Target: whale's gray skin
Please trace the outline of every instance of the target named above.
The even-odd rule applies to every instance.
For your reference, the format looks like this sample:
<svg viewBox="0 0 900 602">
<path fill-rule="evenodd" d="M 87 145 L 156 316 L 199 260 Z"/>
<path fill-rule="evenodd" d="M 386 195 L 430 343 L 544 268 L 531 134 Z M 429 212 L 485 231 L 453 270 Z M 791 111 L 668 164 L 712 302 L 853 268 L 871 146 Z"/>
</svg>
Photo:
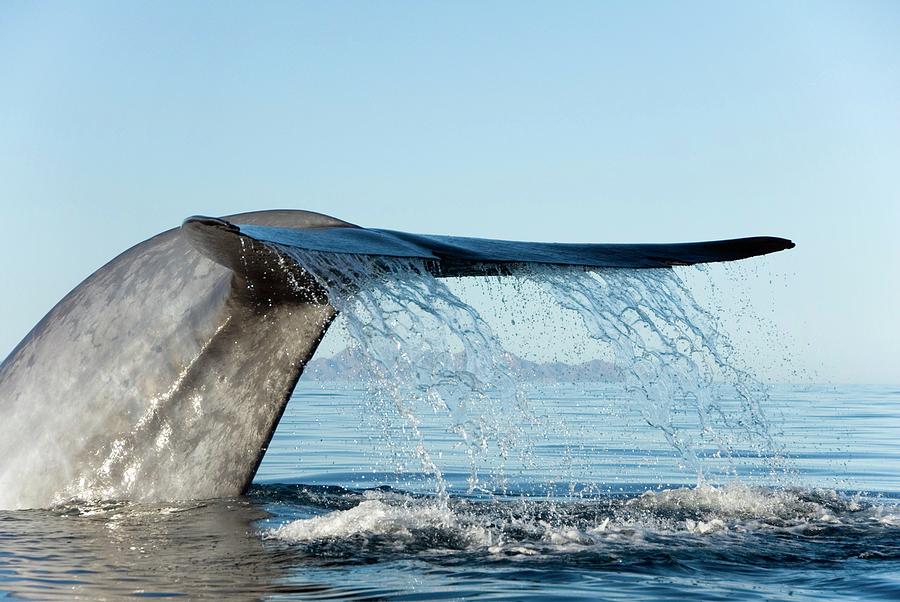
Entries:
<svg viewBox="0 0 900 602">
<path fill-rule="evenodd" d="M 322 289 L 282 248 L 288 246 L 317 251 L 421 258 L 438 277 L 495 274 L 509 264 L 528 262 L 609 267 L 656 267 L 738 259 L 793 247 L 790 241 L 769 237 L 676 245 L 562 245 L 429 236 L 363 228 L 314 212 L 287 210 L 246 213 L 222 218 L 189 217 L 180 228 L 162 233 L 121 254 L 85 280 L 52 309 L 0 366 L 0 508 L 43 507 L 76 497 L 152 501 L 222 497 L 240 494 L 248 487 L 306 362 L 311 358 L 336 313 Z"/>
<path fill-rule="evenodd" d="M 275 280 L 266 290 L 264 275 L 251 273 L 258 283 L 203 256 L 182 229 L 174 229 L 131 248 L 93 274 L 56 305 L 0 366 L 0 508 L 43 507 L 68 497 L 96 497 L 153 500 L 219 497 L 241 492 L 248 485 L 303 366 L 315 350 L 335 312 L 325 301 L 284 294 Z M 342 226 L 345 222 L 313 213 L 292 211 L 241 214 L 241 223 L 299 227 Z M 283 271 L 275 264 L 272 278 Z"/>
</svg>

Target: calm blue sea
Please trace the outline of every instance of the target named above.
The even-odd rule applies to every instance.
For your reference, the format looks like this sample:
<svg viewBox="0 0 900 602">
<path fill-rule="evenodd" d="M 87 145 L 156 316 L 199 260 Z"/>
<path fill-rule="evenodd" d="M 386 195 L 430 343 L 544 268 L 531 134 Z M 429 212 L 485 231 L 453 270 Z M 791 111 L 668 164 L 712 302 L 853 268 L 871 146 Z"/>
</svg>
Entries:
<svg viewBox="0 0 900 602">
<path fill-rule="evenodd" d="M 757 600 L 900 599 L 900 386 L 776 386 L 762 403 L 768 420 L 762 447 L 744 435 L 746 425 L 733 424 L 734 432 L 691 433 L 697 421 L 685 419 L 677 441 L 688 442 L 689 453 L 676 451 L 661 430 L 649 424 L 641 410 L 621 401 L 612 385 L 534 386 L 528 391 L 530 422 L 510 425 L 511 439 L 486 432 L 483 440 L 465 441 L 447 424 L 428 416 L 385 417 L 385 407 L 370 402 L 364 388 L 300 383 L 247 497 L 155 505 L 110 502 L 73 504 L 53 510 L 0 511 L 0 593 L 13 598 L 115 599 L 134 596 L 227 599 L 502 599 Z M 714 409 L 729 414 L 728 400 Z"/>
</svg>

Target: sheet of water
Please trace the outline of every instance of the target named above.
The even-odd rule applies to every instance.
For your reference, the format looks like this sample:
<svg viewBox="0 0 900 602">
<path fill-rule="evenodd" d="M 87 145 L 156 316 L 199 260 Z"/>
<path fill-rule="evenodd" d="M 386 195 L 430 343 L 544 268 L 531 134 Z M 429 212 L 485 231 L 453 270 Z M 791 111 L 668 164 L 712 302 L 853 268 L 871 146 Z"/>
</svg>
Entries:
<svg viewBox="0 0 900 602">
<path fill-rule="evenodd" d="M 441 458 L 435 458 L 421 432 L 424 424 L 446 421 L 445 430 L 456 435 L 469 461 L 468 491 L 482 488 L 491 491 L 503 490 L 511 472 L 529 469 L 539 461 L 534 448 L 549 429 L 565 436 L 568 457 L 555 474 L 568 479 L 574 489 L 578 474 L 578 449 L 594 448 L 603 443 L 588 436 L 583 426 L 539 407 L 510 373 L 505 350 L 487 322 L 446 283 L 434 277 L 428 265 L 418 260 L 317 253 L 287 248 L 294 259 L 317 278 L 340 313 L 338 328 L 346 333 L 350 348 L 366 368 L 363 378 L 368 385 L 372 419 L 381 425 L 383 446 L 393 455 L 398 473 L 407 469 L 412 449 L 440 495 L 447 493 Z M 719 481 L 724 473 L 737 474 L 736 447 L 769 460 L 764 474 L 775 479 L 787 471 L 760 404 L 767 394 L 762 386 L 734 360 L 732 347 L 713 317 L 698 304 L 675 270 L 591 270 L 530 265 L 506 269 L 496 284 L 506 289 L 502 305 L 551 306 L 562 313 L 558 320 L 581 322 L 585 337 L 593 338 L 618 369 L 621 387 L 605 392 L 616 411 L 638 409 L 641 420 L 655 428 L 702 485 L 710 472 Z"/>
</svg>

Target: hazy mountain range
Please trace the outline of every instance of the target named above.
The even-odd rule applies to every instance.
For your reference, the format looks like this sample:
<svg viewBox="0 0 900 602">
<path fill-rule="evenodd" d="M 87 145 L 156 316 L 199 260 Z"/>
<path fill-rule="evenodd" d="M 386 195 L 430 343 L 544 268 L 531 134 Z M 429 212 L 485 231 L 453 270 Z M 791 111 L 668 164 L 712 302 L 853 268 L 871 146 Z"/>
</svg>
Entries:
<svg viewBox="0 0 900 602">
<path fill-rule="evenodd" d="M 613 382 L 621 380 L 621 375 L 617 367 L 612 363 L 601 360 L 593 360 L 576 364 L 570 364 L 556 361 L 550 362 L 536 362 L 524 359 L 514 354 L 507 353 L 504 358 L 505 368 L 520 381 L 544 383 L 563 382 Z M 322 358 L 314 358 L 308 364 L 303 375 L 304 380 L 326 382 L 355 382 L 368 380 L 370 374 L 363 358 L 357 351 L 346 349 L 333 356 Z M 438 361 L 431 358 L 421 358 L 420 365 L 427 365 L 431 362 Z M 451 361 L 460 364 L 460 356 L 456 354 Z"/>
</svg>

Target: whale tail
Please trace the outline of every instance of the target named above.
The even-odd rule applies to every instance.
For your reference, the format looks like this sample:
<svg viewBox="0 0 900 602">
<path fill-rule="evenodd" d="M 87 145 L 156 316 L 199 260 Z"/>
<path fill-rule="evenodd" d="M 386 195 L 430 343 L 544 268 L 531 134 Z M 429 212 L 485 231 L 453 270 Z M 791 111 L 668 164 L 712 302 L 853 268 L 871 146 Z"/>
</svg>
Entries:
<svg viewBox="0 0 900 602">
<path fill-rule="evenodd" d="M 233 221 L 199 216 L 186 219 L 181 228 L 201 253 L 240 274 L 247 274 L 252 278 L 271 277 L 270 265 L 274 262 L 290 268 L 281 277 L 305 282 L 309 279 L 282 249 L 290 247 L 308 251 L 420 259 L 436 277 L 494 275 L 514 265 L 531 263 L 582 267 L 647 269 L 739 260 L 793 248 L 795 243 L 787 239 L 765 236 L 700 242 L 636 244 L 555 243 L 512 241 L 463 237 L 415 234 L 388 230 L 363 228 L 346 222 L 298 228 L 241 223 L 239 215 Z M 311 296 L 322 294 L 309 282 Z"/>
<path fill-rule="evenodd" d="M 323 286 L 297 262 L 298 251 L 415 258 L 437 277 L 492 275 L 513 271 L 516 265 L 534 263 L 605 268 L 657 268 L 741 259 L 793 247 L 789 240 L 767 237 L 680 244 L 552 244 L 427 235 L 364 228 L 324 215 L 305 211 L 260 211 L 221 218 L 190 217 L 181 226 L 136 245 L 96 271 L 58 303 L 0 365 L 0 405 L 4 418 L 0 431 L 0 507 L 39 507 L 70 497 L 157 500 L 210 498 L 240 494 L 249 485 L 302 371 L 336 315 Z"/>
</svg>

